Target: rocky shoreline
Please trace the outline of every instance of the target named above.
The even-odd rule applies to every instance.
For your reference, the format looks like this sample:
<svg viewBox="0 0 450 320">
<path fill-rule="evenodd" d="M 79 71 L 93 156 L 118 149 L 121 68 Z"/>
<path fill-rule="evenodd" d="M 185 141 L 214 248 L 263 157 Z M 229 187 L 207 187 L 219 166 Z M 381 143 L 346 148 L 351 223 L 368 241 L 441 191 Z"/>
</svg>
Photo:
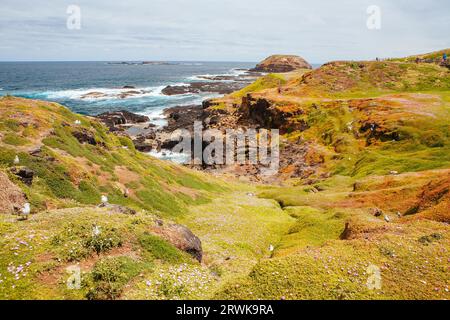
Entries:
<svg viewBox="0 0 450 320">
<path fill-rule="evenodd" d="M 171 153 L 173 147 L 179 143 L 182 137 L 173 134 L 179 129 L 183 129 L 193 133 L 193 125 L 195 121 L 202 122 L 203 130 L 216 129 L 225 133 L 225 129 L 269 129 L 278 128 L 282 134 L 293 126 L 286 120 L 297 115 L 277 108 L 270 101 L 247 94 L 237 103 L 233 103 L 232 108 L 227 102 L 223 105 L 215 99 L 206 100 L 200 105 L 177 106 L 168 108 L 163 111 L 167 124 L 161 128 L 151 124 L 149 118 L 122 111 L 104 113 L 96 117 L 106 124 L 112 132 L 129 137 L 137 150 L 146 153 Z M 300 143 L 294 143 L 283 140 L 280 152 L 280 171 L 276 176 L 265 177 L 262 173 L 265 167 L 259 164 L 211 165 L 186 163 L 190 167 L 216 174 L 232 175 L 241 179 L 265 183 L 275 183 L 281 181 L 287 177 L 295 177 L 306 178 L 320 164 L 321 158 L 314 161 L 306 161 L 309 151 L 308 145 Z M 241 89 L 247 86 L 259 77 L 272 70 L 286 71 L 298 68 L 311 69 L 310 65 L 300 57 L 286 56 L 273 56 L 260 63 L 255 69 L 244 71 L 238 75 L 208 76 L 197 76 L 202 80 L 183 85 L 168 86 L 162 90 L 162 94 L 169 95 L 196 94 L 208 92 L 226 95 Z M 304 130 L 306 124 L 299 121 L 297 130 Z M 208 146 L 208 142 L 203 141 L 203 149 Z"/>
<path fill-rule="evenodd" d="M 192 94 L 200 94 L 207 93 L 225 95 L 239 90 L 250 84 L 265 73 L 261 72 L 257 72 L 242 70 L 236 70 L 243 72 L 236 75 L 222 75 L 212 76 L 204 75 L 196 76 L 196 80 L 184 84 L 168 85 L 161 90 L 161 95 L 170 96 Z M 147 89 L 137 88 L 132 85 L 125 85 L 116 89 L 112 92 L 91 91 L 81 95 L 80 99 L 101 99 L 110 98 L 125 99 L 147 94 L 151 93 L 153 91 Z"/>
<path fill-rule="evenodd" d="M 129 137 L 133 142 L 136 150 L 145 153 L 159 153 L 163 156 L 172 152 L 173 147 L 179 143 L 180 137 L 173 134 L 179 129 L 187 130 L 192 133 L 194 121 L 200 121 L 204 129 L 212 129 L 237 128 L 270 128 L 265 125 L 266 114 L 272 111 L 269 103 L 265 104 L 261 101 L 255 101 L 255 104 L 266 105 L 267 108 L 257 108 L 251 107 L 252 113 L 245 113 L 239 108 L 230 113 L 230 111 L 210 108 L 212 102 L 207 100 L 201 105 L 177 106 L 163 110 L 167 121 L 167 126 L 157 127 L 150 123 L 150 119 L 144 122 L 142 116 L 122 111 L 102 114 L 96 117 L 104 123 L 116 134 Z M 320 164 L 323 159 L 319 159 L 315 162 L 305 161 L 309 151 L 308 146 L 301 143 L 289 143 L 283 140 L 283 146 L 280 151 L 280 168 L 290 168 L 288 175 L 292 177 L 308 178 L 308 172 L 313 172 L 315 167 Z M 236 164 L 231 166 L 221 165 L 194 165 L 190 163 L 185 163 L 189 167 L 215 174 L 230 175 L 245 180 L 263 183 L 275 183 L 282 180 L 285 175 L 282 170 L 277 176 L 265 177 L 261 174 L 265 166 L 249 164 Z M 208 144 L 204 142 L 202 148 L 206 148 Z M 127 119 L 123 122 L 122 114 Z"/>
</svg>

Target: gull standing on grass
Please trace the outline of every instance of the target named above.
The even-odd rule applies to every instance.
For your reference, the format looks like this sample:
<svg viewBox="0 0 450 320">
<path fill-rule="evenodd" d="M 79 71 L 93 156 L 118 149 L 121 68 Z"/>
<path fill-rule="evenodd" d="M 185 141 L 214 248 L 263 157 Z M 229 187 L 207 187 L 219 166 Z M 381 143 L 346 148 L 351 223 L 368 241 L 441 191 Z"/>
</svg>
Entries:
<svg viewBox="0 0 450 320">
<path fill-rule="evenodd" d="M 27 219 L 31 211 L 30 204 L 31 203 L 25 203 L 23 208 L 21 212 L 21 215 L 25 216 L 24 217 L 24 219 Z"/>
</svg>

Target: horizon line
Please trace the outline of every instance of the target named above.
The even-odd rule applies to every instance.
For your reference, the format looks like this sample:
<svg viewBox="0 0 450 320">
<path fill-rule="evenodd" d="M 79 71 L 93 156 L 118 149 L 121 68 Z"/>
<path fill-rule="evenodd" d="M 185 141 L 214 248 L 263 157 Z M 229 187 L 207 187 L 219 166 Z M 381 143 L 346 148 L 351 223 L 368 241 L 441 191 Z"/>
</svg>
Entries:
<svg viewBox="0 0 450 320">
<path fill-rule="evenodd" d="M 259 61 L 249 61 L 227 60 L 147 60 L 142 60 L 0 60 L 0 63 L 19 62 L 170 62 L 176 63 L 183 62 L 193 63 L 198 62 L 212 62 L 212 63 L 216 62 L 239 63 L 259 63 Z M 314 62 L 310 64 L 316 65 L 326 63 L 324 62 Z"/>
</svg>

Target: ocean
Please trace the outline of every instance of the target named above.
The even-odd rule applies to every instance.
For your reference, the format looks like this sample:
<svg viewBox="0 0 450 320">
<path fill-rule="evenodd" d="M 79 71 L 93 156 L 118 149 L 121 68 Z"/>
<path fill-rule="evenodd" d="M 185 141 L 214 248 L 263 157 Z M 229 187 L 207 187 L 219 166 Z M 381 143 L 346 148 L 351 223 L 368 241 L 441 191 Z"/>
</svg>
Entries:
<svg viewBox="0 0 450 320">
<path fill-rule="evenodd" d="M 120 110 L 127 110 L 132 112 L 149 116 L 152 122 L 161 126 L 165 122 L 161 112 L 168 107 L 183 105 L 199 104 L 205 99 L 217 96 L 217 94 L 187 94 L 172 96 L 167 96 L 161 93 L 162 89 L 168 85 L 178 85 L 201 80 L 197 76 L 210 75 L 236 75 L 244 71 L 240 70 L 254 67 L 256 63 L 218 62 L 169 62 L 165 64 L 154 64 L 95 62 L 0 62 L 0 96 L 8 94 L 27 98 L 47 100 L 57 102 L 70 108 L 74 112 L 86 115 L 96 115 L 107 111 Z M 129 90 L 137 90 L 142 93 L 123 98 L 117 96 Z M 93 92 L 102 93 L 97 97 L 83 98 L 83 95 Z M 136 89 L 122 88 L 125 86 L 130 86 Z"/>
</svg>

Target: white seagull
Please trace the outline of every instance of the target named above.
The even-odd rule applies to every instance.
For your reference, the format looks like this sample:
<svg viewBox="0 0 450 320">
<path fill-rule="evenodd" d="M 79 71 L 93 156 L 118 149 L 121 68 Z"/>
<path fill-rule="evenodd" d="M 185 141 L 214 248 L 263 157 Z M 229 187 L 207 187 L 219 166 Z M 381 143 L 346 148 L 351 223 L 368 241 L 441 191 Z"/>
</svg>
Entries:
<svg viewBox="0 0 450 320">
<path fill-rule="evenodd" d="M 107 204 L 108 202 L 108 197 L 106 195 L 102 195 L 101 198 L 102 205 L 103 204 Z"/>
<path fill-rule="evenodd" d="M 30 213 L 31 212 L 30 203 L 25 203 L 23 208 L 22 210 L 22 214 L 27 220 L 28 216 Z"/>
<path fill-rule="evenodd" d="M 15 163 L 13 164 L 17 164 L 16 165 L 20 163 L 20 159 L 19 159 L 18 155 L 16 155 L 13 162 Z"/>
</svg>

